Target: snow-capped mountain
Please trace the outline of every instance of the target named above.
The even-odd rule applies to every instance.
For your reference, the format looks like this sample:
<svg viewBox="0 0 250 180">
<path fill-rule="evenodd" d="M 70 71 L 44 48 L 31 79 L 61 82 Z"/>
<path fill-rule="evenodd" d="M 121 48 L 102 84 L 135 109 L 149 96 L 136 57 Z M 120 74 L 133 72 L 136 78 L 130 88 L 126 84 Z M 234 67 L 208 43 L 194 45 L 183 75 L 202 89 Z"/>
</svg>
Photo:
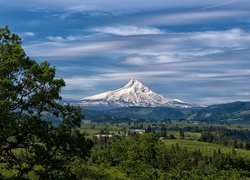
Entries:
<svg viewBox="0 0 250 180">
<path fill-rule="evenodd" d="M 182 108 L 186 108 L 193 107 L 193 105 L 182 101 L 177 99 L 174 99 L 166 98 L 152 91 L 147 87 L 137 80 L 135 79 L 131 79 L 125 86 L 119 89 L 112 91 L 110 91 L 92 96 L 84 98 L 75 103 L 81 106 L 104 106 L 125 107 L 133 106 L 142 107 L 167 107 Z"/>
</svg>

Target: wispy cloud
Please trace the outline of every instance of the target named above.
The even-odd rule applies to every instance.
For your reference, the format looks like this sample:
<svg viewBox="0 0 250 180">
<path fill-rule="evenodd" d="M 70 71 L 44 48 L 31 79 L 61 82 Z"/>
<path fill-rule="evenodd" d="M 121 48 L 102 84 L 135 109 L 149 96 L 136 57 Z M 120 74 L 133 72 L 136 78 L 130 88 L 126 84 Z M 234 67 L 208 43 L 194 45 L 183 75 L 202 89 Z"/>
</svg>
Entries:
<svg viewBox="0 0 250 180">
<path fill-rule="evenodd" d="M 227 0 L 229 1 L 225 1 L 214 3 L 210 5 L 206 6 L 200 9 L 202 10 L 213 9 L 221 7 L 226 7 L 232 5 L 237 6 L 237 4 L 241 3 L 239 2 L 244 2 L 244 0 L 243 1 L 241 0 Z"/>
<path fill-rule="evenodd" d="M 181 13 L 183 12 L 173 13 L 167 13 L 155 14 L 140 18 L 135 19 L 134 22 L 139 24 L 154 25 L 173 25 L 202 24 L 207 23 L 210 21 L 217 21 L 225 19 L 240 17 L 248 16 L 248 12 L 246 11 L 219 10 L 221 11 L 216 10 L 218 11 L 209 11 L 187 12 Z"/>
<path fill-rule="evenodd" d="M 66 11 L 74 13 L 89 11 L 96 11 L 100 9 L 95 5 L 79 4 L 80 5 L 75 5 L 74 7 L 74 5 L 67 8 Z"/>
<path fill-rule="evenodd" d="M 129 48 L 129 46 L 133 44 L 133 42 L 125 41 L 121 41 L 117 40 L 117 41 L 112 40 L 108 41 L 101 41 L 85 43 L 66 43 L 59 38 L 60 39 L 54 42 L 60 42 L 58 43 L 40 43 L 28 45 L 25 48 L 30 52 L 31 56 L 40 57 L 45 57 L 43 56 L 50 57 L 71 57 L 80 56 L 95 55 L 95 53 L 106 53 L 106 54 L 123 49 Z"/>
<path fill-rule="evenodd" d="M 122 62 L 123 64 L 134 65 L 145 65 L 156 64 L 171 63 L 180 61 L 177 56 L 166 54 L 159 54 L 157 55 L 135 55 L 128 57 L 123 61 Z"/>
<path fill-rule="evenodd" d="M 118 25 L 116 26 L 111 26 L 95 28 L 91 29 L 95 32 L 99 32 L 102 33 L 118 35 L 124 36 L 135 35 L 141 35 L 158 34 L 164 34 L 165 32 L 157 28 L 153 27 L 142 27 L 134 26 L 122 25 Z"/>
<path fill-rule="evenodd" d="M 75 36 L 69 36 L 65 37 L 59 36 L 47 36 L 46 38 L 51 41 L 57 42 L 61 42 L 74 41 L 80 38 L 77 37 Z"/>
<path fill-rule="evenodd" d="M 191 32 L 189 33 L 173 33 L 169 32 L 164 34 L 156 34 L 158 33 L 164 33 L 158 29 L 137 28 L 133 29 L 114 28 L 115 31 L 107 31 L 110 33 L 115 33 L 120 35 L 118 36 L 94 36 L 90 37 L 69 35 L 67 36 L 47 36 L 45 40 L 41 41 L 33 42 L 29 45 L 25 46 L 32 56 L 43 56 L 45 53 L 47 57 L 78 56 L 95 55 L 99 53 L 109 54 L 121 53 L 127 58 L 123 63 L 139 65 L 157 63 L 166 63 L 189 58 L 207 56 L 205 55 L 219 54 L 228 51 L 239 49 L 246 49 L 250 47 L 250 33 L 237 28 L 228 30 L 218 31 Z M 102 32 L 106 32 L 105 28 Z"/>
<path fill-rule="evenodd" d="M 93 76 L 84 77 L 80 76 L 74 76 L 66 78 L 64 78 L 65 81 L 67 86 L 66 86 L 65 90 L 84 90 L 88 89 L 89 90 L 93 90 L 97 87 L 104 83 L 111 83 L 123 81 L 125 83 L 129 80 L 133 78 L 141 79 L 142 80 L 146 78 L 149 78 L 153 76 L 169 75 L 177 73 L 173 71 L 131 71 L 129 72 L 121 72 L 105 73 Z"/>
<path fill-rule="evenodd" d="M 23 32 L 25 33 L 20 33 L 22 37 L 31 37 L 35 36 L 35 33 L 33 32 Z"/>
<path fill-rule="evenodd" d="M 250 35 L 249 33 L 237 28 L 234 28 L 236 29 L 232 29 L 223 31 L 210 31 L 203 33 L 205 32 L 194 33 L 192 37 L 190 37 L 194 40 L 203 41 L 204 43 L 202 44 L 208 44 L 209 46 L 218 47 L 241 47 L 243 46 L 248 47 L 250 44 Z"/>
</svg>

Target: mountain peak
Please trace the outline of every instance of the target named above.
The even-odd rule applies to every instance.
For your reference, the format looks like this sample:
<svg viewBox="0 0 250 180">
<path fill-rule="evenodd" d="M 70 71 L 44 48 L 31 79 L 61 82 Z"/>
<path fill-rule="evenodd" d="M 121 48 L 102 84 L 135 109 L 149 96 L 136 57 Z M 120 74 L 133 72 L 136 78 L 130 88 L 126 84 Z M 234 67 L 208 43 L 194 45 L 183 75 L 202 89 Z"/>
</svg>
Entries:
<svg viewBox="0 0 250 180">
<path fill-rule="evenodd" d="M 144 85 L 139 81 L 135 79 L 132 79 L 123 87 L 126 88 L 139 87 L 143 87 Z"/>
<path fill-rule="evenodd" d="M 131 79 L 128 83 L 132 83 L 133 84 L 139 82 L 139 81 L 135 79 Z"/>
<path fill-rule="evenodd" d="M 132 79 L 128 82 L 131 83 L 142 83 L 136 79 Z"/>
<path fill-rule="evenodd" d="M 131 79 L 126 85 L 119 89 L 112 91 L 110 91 L 99 94 L 93 96 L 87 97 L 76 102 L 78 105 L 83 106 L 103 106 L 124 107 L 134 106 L 141 107 L 177 107 L 177 108 L 181 107 L 183 108 L 192 107 L 192 105 L 179 100 L 175 99 L 166 98 L 161 95 L 154 92 L 144 85 L 139 81 L 135 79 Z"/>
</svg>

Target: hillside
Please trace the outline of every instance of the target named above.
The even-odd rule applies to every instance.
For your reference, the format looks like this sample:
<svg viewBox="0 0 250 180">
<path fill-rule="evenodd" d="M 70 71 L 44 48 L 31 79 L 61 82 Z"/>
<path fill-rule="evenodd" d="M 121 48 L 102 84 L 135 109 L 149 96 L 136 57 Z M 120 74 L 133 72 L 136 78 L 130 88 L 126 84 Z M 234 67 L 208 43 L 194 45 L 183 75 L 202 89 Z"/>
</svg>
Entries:
<svg viewBox="0 0 250 180">
<path fill-rule="evenodd" d="M 213 105 L 207 107 L 193 108 L 180 108 L 182 109 L 163 107 L 128 107 L 113 109 L 99 110 L 95 110 L 85 109 L 86 118 L 89 119 L 99 121 L 121 121 L 124 119 L 150 120 L 165 120 L 169 119 L 176 120 L 182 120 L 186 119 L 188 120 L 205 121 L 213 123 L 230 122 L 241 122 L 250 123 L 250 102 L 233 102 L 233 103 Z"/>
</svg>

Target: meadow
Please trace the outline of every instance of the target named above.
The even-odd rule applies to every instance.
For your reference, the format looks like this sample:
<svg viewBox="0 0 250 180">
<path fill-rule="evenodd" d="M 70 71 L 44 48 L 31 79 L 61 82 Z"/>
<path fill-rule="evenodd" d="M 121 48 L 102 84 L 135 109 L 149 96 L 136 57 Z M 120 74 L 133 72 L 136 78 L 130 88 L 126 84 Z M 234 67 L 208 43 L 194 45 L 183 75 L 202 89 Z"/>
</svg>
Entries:
<svg viewBox="0 0 250 180">
<path fill-rule="evenodd" d="M 178 143 L 180 147 L 185 148 L 189 150 L 194 151 L 200 150 L 200 152 L 204 155 L 213 155 L 214 151 L 218 152 L 218 150 L 222 152 L 220 153 L 232 153 L 232 147 L 224 146 L 216 144 L 204 142 L 197 141 L 195 140 L 169 139 L 165 139 L 161 141 L 168 146 L 170 147 Z M 246 159 L 250 160 L 250 150 L 236 149 L 236 155 L 245 159 Z"/>
</svg>

